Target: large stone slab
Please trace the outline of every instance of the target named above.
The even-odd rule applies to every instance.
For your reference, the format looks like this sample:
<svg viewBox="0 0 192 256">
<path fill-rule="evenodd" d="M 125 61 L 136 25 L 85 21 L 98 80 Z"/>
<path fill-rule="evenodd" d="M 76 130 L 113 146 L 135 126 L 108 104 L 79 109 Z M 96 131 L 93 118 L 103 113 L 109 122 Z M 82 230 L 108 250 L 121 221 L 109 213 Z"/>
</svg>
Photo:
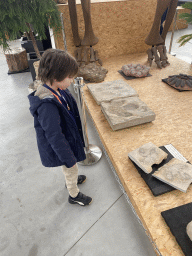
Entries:
<svg viewBox="0 0 192 256">
<path fill-rule="evenodd" d="M 155 120 L 155 113 L 143 102 L 137 97 L 128 97 L 126 98 L 122 98 L 113 100 L 109 102 L 102 102 L 101 104 L 101 108 L 112 129 L 115 130 L 122 129 L 133 126 L 149 122 Z"/>
<path fill-rule="evenodd" d="M 127 84 L 124 80 L 120 79 L 121 80 L 110 81 L 97 84 L 88 84 L 87 86 L 94 99 L 95 99 L 98 105 L 102 104 L 100 103 L 102 102 L 106 102 L 110 101 L 114 99 L 124 98 L 127 97 L 138 96 L 138 94 L 132 87 Z"/>
<path fill-rule="evenodd" d="M 144 145 L 129 153 L 128 152 L 128 157 L 140 167 L 144 172 L 148 174 L 149 173 L 152 171 L 152 165 L 156 164 L 160 164 L 163 160 L 167 158 L 168 155 L 162 150 L 152 143 L 150 142 L 146 144 L 144 144 Z"/>
<path fill-rule="evenodd" d="M 156 178 L 183 192 L 186 192 L 188 188 L 192 181 L 192 165 L 184 162 L 175 158 L 174 158 L 171 160 L 166 164 L 160 168 L 153 174 L 152 175 Z"/>
</svg>

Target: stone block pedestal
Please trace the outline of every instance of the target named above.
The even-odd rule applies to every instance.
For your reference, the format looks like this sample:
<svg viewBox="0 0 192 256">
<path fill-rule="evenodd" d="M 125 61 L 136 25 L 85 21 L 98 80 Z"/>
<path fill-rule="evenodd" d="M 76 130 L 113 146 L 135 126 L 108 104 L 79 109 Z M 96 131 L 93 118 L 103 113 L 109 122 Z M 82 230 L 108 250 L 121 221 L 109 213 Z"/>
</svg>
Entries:
<svg viewBox="0 0 192 256">
<path fill-rule="evenodd" d="M 28 62 L 26 50 L 23 48 L 13 48 L 15 49 L 7 50 L 5 53 L 6 60 L 9 68 L 9 72 L 18 72 L 24 70 L 28 68 Z"/>
</svg>

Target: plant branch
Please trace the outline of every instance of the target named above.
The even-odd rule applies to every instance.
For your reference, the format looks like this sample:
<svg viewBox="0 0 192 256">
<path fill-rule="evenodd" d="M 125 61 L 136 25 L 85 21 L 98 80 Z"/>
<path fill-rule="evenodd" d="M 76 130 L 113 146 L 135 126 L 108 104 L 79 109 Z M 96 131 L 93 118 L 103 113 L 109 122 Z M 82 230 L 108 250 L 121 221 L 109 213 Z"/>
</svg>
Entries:
<svg viewBox="0 0 192 256">
<path fill-rule="evenodd" d="M 33 34 L 32 29 L 30 23 L 25 22 L 27 23 L 26 24 L 29 29 L 29 34 L 32 41 L 33 46 L 36 53 L 38 59 L 42 58 L 41 57 L 39 50 L 37 46 L 36 40 Z"/>
</svg>

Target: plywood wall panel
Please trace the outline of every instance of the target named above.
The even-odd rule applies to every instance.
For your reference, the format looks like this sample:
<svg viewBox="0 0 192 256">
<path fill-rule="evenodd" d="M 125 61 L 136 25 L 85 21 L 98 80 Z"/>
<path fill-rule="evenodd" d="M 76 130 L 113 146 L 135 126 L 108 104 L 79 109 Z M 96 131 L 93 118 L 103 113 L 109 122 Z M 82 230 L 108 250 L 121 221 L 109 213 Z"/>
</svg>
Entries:
<svg viewBox="0 0 192 256">
<path fill-rule="evenodd" d="M 91 9 L 92 23 L 95 35 L 99 38 L 99 43 L 93 47 L 98 50 L 100 58 L 103 60 L 113 56 L 121 55 L 139 52 L 145 52 L 148 48 L 144 41 L 150 30 L 152 25 L 156 8 L 156 0 L 147 0 L 143 1 L 139 0 L 130 0 L 126 1 L 119 1 L 96 3 L 91 3 Z M 75 47 L 73 41 L 71 26 L 69 15 L 68 5 L 59 5 L 59 10 L 63 13 L 65 30 L 67 45 L 67 50 L 72 54 L 74 54 Z M 79 26 L 79 34 L 82 39 L 84 35 L 84 23 L 81 5 L 77 3 L 77 10 Z M 62 36 L 56 41 L 57 48 L 64 49 L 63 41 Z"/>
<path fill-rule="evenodd" d="M 129 0 L 125 1 L 91 2 L 91 9 L 92 23 L 95 35 L 99 38 L 99 43 L 93 48 L 99 51 L 99 55 L 102 60 L 115 56 L 127 54 L 131 54 L 141 52 L 145 52 L 148 48 L 144 41 L 150 30 L 153 22 L 156 8 L 157 0 Z M 73 55 L 76 48 L 73 42 L 72 32 L 69 14 L 68 5 L 61 4 L 63 5 L 58 5 L 60 12 L 63 13 L 64 24 L 67 46 L 67 50 Z M 83 38 L 84 34 L 84 20 L 81 5 L 77 3 L 77 11 L 80 37 Z M 177 17 L 176 29 L 182 29 L 188 27 L 185 21 L 181 20 Z M 56 40 L 56 47 L 60 49 L 64 49 L 63 38 L 61 34 Z M 191 12 L 187 9 L 181 9 L 179 6 L 178 15 L 183 12 Z M 170 31 L 173 29 L 171 24 Z"/>
</svg>

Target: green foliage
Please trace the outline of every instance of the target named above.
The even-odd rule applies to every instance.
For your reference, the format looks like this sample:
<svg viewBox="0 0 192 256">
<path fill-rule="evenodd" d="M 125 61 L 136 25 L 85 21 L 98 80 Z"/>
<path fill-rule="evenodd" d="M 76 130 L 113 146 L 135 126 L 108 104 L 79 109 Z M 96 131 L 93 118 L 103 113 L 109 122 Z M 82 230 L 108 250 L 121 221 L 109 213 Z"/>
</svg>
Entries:
<svg viewBox="0 0 192 256">
<path fill-rule="evenodd" d="M 189 9 L 191 9 L 192 11 L 192 2 L 187 2 L 181 6 L 184 8 Z"/>
<path fill-rule="evenodd" d="M 179 18 L 183 19 L 187 21 L 187 23 L 192 23 L 192 15 L 188 13 L 181 13 L 179 16 Z"/>
<path fill-rule="evenodd" d="M 188 35 L 184 35 L 179 38 L 178 43 L 180 43 L 180 46 L 182 46 L 186 44 L 186 43 L 192 39 L 192 34 L 186 34 Z"/>
<path fill-rule="evenodd" d="M 178 43 L 180 43 L 179 47 L 180 46 L 183 46 L 184 45 L 192 39 L 192 34 L 186 34 L 188 35 L 184 35 L 179 38 Z M 187 20 L 185 21 L 189 24 L 192 24 L 192 14 L 186 13 L 182 13 L 179 15 L 179 19 L 180 18 L 184 20 Z M 192 11 L 192 2 L 188 2 L 184 4 L 181 6 L 184 8 L 191 9 Z"/>
<path fill-rule="evenodd" d="M 28 32 L 29 28 L 27 27 L 26 23 L 31 23 L 34 29 L 34 33 L 38 33 L 42 40 L 46 38 L 45 33 L 45 25 L 48 25 L 55 30 L 56 34 L 60 29 L 61 27 L 60 14 L 57 8 L 57 6 L 54 0 L 0 0 L 0 45 L 3 45 L 4 50 L 9 47 L 8 42 L 16 39 L 20 32 Z"/>
</svg>

